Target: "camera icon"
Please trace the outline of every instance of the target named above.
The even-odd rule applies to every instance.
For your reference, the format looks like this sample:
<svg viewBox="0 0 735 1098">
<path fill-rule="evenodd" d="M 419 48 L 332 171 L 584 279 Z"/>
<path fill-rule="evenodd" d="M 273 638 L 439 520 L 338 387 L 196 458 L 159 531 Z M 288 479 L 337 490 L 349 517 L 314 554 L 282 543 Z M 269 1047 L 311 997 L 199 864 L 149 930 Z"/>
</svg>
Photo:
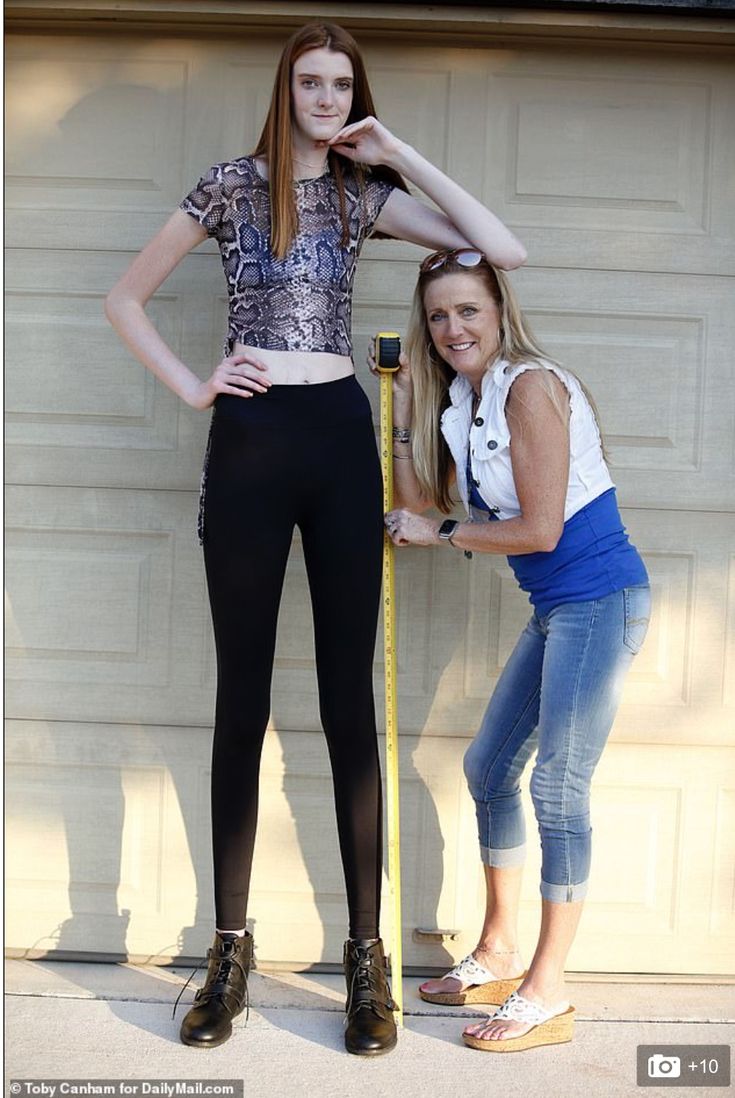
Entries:
<svg viewBox="0 0 735 1098">
<path fill-rule="evenodd" d="M 648 1057 L 648 1078 L 679 1078 L 681 1075 L 681 1061 L 679 1057 L 673 1056 L 666 1056 L 662 1054 L 656 1054 Z"/>
</svg>

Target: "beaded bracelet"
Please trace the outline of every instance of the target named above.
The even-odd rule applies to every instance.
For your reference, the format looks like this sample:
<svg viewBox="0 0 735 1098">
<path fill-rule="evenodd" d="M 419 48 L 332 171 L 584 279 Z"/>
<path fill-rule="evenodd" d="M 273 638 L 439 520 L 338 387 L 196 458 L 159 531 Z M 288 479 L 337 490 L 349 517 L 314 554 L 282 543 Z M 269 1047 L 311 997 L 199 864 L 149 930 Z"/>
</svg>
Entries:
<svg viewBox="0 0 735 1098">
<path fill-rule="evenodd" d="M 393 439 L 403 443 L 408 443 L 411 439 L 411 432 L 410 428 L 398 427 L 393 427 L 392 434 Z"/>
</svg>

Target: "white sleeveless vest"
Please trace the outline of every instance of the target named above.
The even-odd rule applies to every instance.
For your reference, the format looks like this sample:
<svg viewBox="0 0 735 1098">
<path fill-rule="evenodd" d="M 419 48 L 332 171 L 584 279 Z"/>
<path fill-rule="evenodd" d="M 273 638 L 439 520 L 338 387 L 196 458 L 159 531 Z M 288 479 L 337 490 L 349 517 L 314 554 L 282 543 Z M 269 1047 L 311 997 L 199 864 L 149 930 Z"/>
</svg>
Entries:
<svg viewBox="0 0 735 1098">
<path fill-rule="evenodd" d="M 517 517 L 521 513 L 513 478 L 510 449 L 511 437 L 505 414 L 505 405 L 512 382 L 526 370 L 548 368 L 561 380 L 570 394 L 570 466 L 564 516 L 565 522 L 583 507 L 614 485 L 602 455 L 601 441 L 594 414 L 579 384 L 573 376 L 553 365 L 530 363 L 513 366 L 500 360 L 483 380 L 480 404 L 471 423 L 473 392 L 470 381 L 458 374 L 449 389 L 451 405 L 442 415 L 441 429 L 456 465 L 457 483 L 461 499 L 469 515 L 469 493 L 466 474 L 468 445 L 473 479 L 479 481 L 478 490 L 490 508 L 502 519 Z"/>
</svg>

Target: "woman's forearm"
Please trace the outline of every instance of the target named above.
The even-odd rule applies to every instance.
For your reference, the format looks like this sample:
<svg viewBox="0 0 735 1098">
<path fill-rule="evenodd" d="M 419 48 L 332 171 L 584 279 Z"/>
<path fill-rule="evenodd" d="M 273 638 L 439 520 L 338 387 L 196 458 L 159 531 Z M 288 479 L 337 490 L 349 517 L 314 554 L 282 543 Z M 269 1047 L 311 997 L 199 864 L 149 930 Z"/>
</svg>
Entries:
<svg viewBox="0 0 735 1098">
<path fill-rule="evenodd" d="M 414 470 L 410 435 L 412 424 L 412 407 L 413 403 L 411 386 L 400 386 L 394 382 L 393 389 L 393 420 L 394 430 L 408 432 L 404 439 L 394 437 L 392 441 L 393 465 L 393 485 L 394 507 L 404 507 L 417 512 L 425 511 L 432 503 L 424 497 Z"/>
<path fill-rule="evenodd" d="M 531 517 L 521 515 L 515 518 L 484 523 L 459 522 L 450 542 L 439 537 L 440 520 L 424 516 L 413 509 L 396 507 L 387 517 L 387 526 L 396 545 L 451 545 L 458 549 L 475 552 L 508 555 L 523 555 L 538 552 L 552 552 L 556 547 L 563 531 L 563 524 L 541 514 Z"/>
<path fill-rule="evenodd" d="M 417 477 L 414 471 L 410 444 L 401 444 L 394 442 L 393 451 L 393 507 L 398 508 L 405 508 L 418 513 L 426 510 L 433 504 L 423 496 Z"/>
<path fill-rule="evenodd" d="M 509 229 L 486 207 L 409 145 L 401 141 L 391 166 L 422 190 L 450 219 L 467 240 L 487 256 L 491 263 L 503 269 L 513 269 L 524 263 L 527 256 L 525 248 Z"/>
<path fill-rule="evenodd" d="M 539 517 L 532 520 L 523 516 L 485 523 L 469 522 L 461 522 L 452 538 L 452 545 L 459 549 L 482 553 L 493 553 L 505 555 L 523 555 L 538 552 L 552 552 L 556 547 L 563 531 L 563 523 L 560 525 L 543 517 Z M 437 537 L 437 543 L 441 540 Z"/>
<path fill-rule="evenodd" d="M 113 291 L 105 301 L 105 313 L 112 326 L 133 355 L 169 388 L 187 403 L 192 404 L 196 393 L 203 383 L 173 352 L 160 335 L 140 304 L 130 299 L 118 299 Z"/>
</svg>

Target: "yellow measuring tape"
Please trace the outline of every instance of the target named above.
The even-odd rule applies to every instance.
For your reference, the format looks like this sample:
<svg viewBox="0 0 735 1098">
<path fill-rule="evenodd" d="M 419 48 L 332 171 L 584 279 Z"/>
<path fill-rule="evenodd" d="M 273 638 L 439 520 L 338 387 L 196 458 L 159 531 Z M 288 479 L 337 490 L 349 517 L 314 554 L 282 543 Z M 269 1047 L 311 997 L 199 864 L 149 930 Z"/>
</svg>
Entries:
<svg viewBox="0 0 735 1098">
<path fill-rule="evenodd" d="M 396 1019 L 398 1026 L 403 1024 L 401 905 L 399 813 L 399 765 L 396 686 L 394 545 L 385 530 L 383 558 L 383 604 L 385 692 L 386 776 L 389 898 L 391 910 L 391 939 L 389 951 L 391 960 L 391 989 L 396 1006 Z M 400 352 L 400 336 L 394 332 L 380 332 L 376 338 L 375 361 L 380 374 L 381 462 L 382 466 L 384 513 L 393 508 L 392 430 L 393 426 L 392 375 L 398 368 L 398 356 Z"/>
</svg>

